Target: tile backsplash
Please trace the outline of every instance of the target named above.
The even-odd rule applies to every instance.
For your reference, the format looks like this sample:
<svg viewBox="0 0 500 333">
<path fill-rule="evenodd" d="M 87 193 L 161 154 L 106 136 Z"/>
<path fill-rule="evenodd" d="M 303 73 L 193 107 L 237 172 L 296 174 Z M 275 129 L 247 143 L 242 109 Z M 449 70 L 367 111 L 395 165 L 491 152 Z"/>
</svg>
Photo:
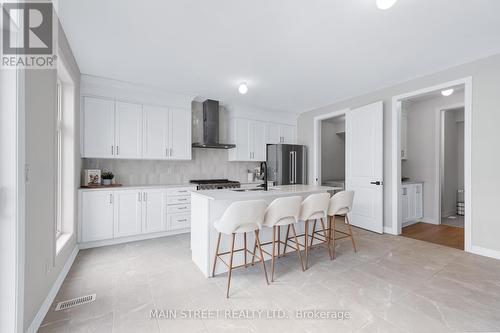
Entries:
<svg viewBox="0 0 500 333">
<path fill-rule="evenodd" d="M 225 178 L 242 182 L 247 182 L 247 169 L 253 170 L 261 164 L 257 162 L 228 162 L 228 150 L 210 149 L 193 149 L 192 154 L 192 160 L 188 161 L 135 160 L 97 159 L 83 159 L 82 166 L 83 169 L 106 169 L 112 171 L 115 175 L 116 182 L 125 185 L 139 185 L 172 184 L 186 183 L 193 179 L 208 179 Z"/>
</svg>

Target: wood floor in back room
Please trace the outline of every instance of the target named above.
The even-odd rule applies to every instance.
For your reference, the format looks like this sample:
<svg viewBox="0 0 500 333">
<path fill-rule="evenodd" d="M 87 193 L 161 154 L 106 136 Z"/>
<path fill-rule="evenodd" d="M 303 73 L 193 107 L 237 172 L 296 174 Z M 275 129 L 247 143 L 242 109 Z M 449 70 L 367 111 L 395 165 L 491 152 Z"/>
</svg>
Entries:
<svg viewBox="0 0 500 333">
<path fill-rule="evenodd" d="M 464 228 L 457 227 L 446 225 L 437 225 L 420 222 L 403 228 L 402 231 L 402 236 L 410 238 L 429 242 L 454 248 L 462 250 L 464 249 Z"/>
</svg>

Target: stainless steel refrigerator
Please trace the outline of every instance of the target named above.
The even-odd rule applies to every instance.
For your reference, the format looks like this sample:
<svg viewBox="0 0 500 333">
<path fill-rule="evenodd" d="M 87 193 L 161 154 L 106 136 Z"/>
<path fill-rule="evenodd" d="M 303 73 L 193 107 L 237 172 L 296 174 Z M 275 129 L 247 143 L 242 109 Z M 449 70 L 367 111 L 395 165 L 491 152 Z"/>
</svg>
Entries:
<svg viewBox="0 0 500 333">
<path fill-rule="evenodd" d="M 273 181 L 275 185 L 307 184 L 307 172 L 306 168 L 307 164 L 307 155 L 306 146 L 285 144 L 272 144 L 267 146 L 267 163 L 268 181 Z"/>
</svg>

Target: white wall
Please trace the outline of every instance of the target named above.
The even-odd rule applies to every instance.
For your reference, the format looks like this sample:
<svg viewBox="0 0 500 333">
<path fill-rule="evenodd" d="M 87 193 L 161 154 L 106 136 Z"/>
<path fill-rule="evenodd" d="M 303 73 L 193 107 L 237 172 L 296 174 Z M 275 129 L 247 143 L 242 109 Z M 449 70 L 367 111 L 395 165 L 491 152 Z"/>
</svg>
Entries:
<svg viewBox="0 0 500 333">
<path fill-rule="evenodd" d="M 438 224 L 436 208 L 438 204 L 438 200 L 436 190 L 437 182 L 440 180 L 436 178 L 436 170 L 438 151 L 440 143 L 440 135 L 436 132 L 438 117 L 438 110 L 464 102 L 464 94 L 462 90 L 448 97 L 440 96 L 416 102 L 404 103 L 403 108 L 408 117 L 407 138 L 407 143 L 408 157 L 406 161 L 402 161 L 402 177 L 408 177 L 412 180 L 423 181 L 423 212 L 425 220 L 431 222 Z"/>
<path fill-rule="evenodd" d="M 340 124 L 327 121 L 322 121 L 321 124 L 321 181 L 334 180 L 341 180 L 345 179 L 345 124 Z"/>
<path fill-rule="evenodd" d="M 26 184 L 25 267 L 24 294 L 24 330 L 28 329 L 37 314 L 76 245 L 76 238 L 74 234 L 56 257 L 55 248 L 55 155 L 56 84 L 57 70 L 26 70 L 25 95 L 26 121 L 26 162 L 30 167 L 29 180 Z M 66 62 L 75 87 L 76 93 L 74 97 L 76 106 L 75 133 L 75 160 L 76 168 L 80 168 L 81 163 L 78 140 L 79 134 L 78 128 L 79 110 L 79 92 L 80 72 L 65 36 L 61 26 L 59 26 L 58 38 L 60 51 L 58 56 Z M 73 193 L 73 205 L 76 206 L 76 187 Z M 75 210 L 72 222 L 75 231 L 76 215 Z"/>
<path fill-rule="evenodd" d="M 313 124 L 313 117 L 347 108 L 355 108 L 378 101 L 384 101 L 384 226 L 390 228 L 396 225 L 396 221 L 392 221 L 392 180 L 391 149 L 392 135 L 391 131 L 392 121 L 392 97 L 398 95 L 450 81 L 471 76 L 473 80 L 472 151 L 472 228 L 471 233 L 473 246 L 491 250 L 500 257 L 500 243 L 497 236 L 500 232 L 500 225 L 497 218 L 496 207 L 500 201 L 500 193 L 496 190 L 500 185 L 500 178 L 497 167 L 500 163 L 500 155 L 490 153 L 494 148 L 495 143 L 500 141 L 500 132 L 497 127 L 500 122 L 500 95 L 497 90 L 500 85 L 500 54 L 480 60 L 458 66 L 436 73 L 428 75 L 363 95 L 340 101 L 330 105 L 303 113 L 299 116 L 298 125 L 298 143 L 307 145 L 311 149 L 314 143 Z M 308 160 L 309 179 L 313 179 L 313 156 L 309 155 Z"/>
</svg>

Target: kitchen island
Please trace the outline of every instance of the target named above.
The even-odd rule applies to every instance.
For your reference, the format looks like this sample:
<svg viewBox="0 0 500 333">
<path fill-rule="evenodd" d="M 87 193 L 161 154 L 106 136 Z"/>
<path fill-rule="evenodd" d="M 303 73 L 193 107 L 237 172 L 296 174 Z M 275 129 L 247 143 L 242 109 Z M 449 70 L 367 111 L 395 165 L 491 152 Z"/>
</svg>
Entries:
<svg viewBox="0 0 500 333">
<path fill-rule="evenodd" d="M 282 185 L 284 186 L 271 187 L 267 191 L 256 189 L 233 189 L 196 191 L 191 193 L 191 243 L 192 259 L 206 277 L 212 276 L 212 265 L 215 254 L 216 243 L 218 234 L 214 226 L 215 221 L 221 217 L 225 210 L 232 202 L 250 200 L 263 200 L 269 203 L 278 197 L 297 196 L 307 197 L 309 194 L 328 192 L 332 193 L 340 188 L 333 187 L 308 185 Z M 264 228 L 260 233 L 260 238 L 262 243 L 266 243 L 272 239 L 272 228 Z M 230 247 L 230 237 L 223 234 L 220 246 L 221 251 L 227 251 Z M 244 263 L 244 258 L 243 251 L 235 253 L 233 261 L 236 266 Z M 253 250 L 254 238 L 253 233 L 247 233 L 247 245 L 250 250 Z M 244 247 L 243 235 L 237 235 L 235 245 L 235 249 Z M 226 265 L 217 265 L 216 274 L 227 271 Z M 297 233 L 302 233 L 304 226 L 303 222 L 298 224 Z M 281 239 L 284 240 L 285 236 L 286 228 L 281 228 Z M 287 252 L 294 251 L 289 247 Z M 269 255 L 266 259 L 270 259 Z"/>
</svg>

